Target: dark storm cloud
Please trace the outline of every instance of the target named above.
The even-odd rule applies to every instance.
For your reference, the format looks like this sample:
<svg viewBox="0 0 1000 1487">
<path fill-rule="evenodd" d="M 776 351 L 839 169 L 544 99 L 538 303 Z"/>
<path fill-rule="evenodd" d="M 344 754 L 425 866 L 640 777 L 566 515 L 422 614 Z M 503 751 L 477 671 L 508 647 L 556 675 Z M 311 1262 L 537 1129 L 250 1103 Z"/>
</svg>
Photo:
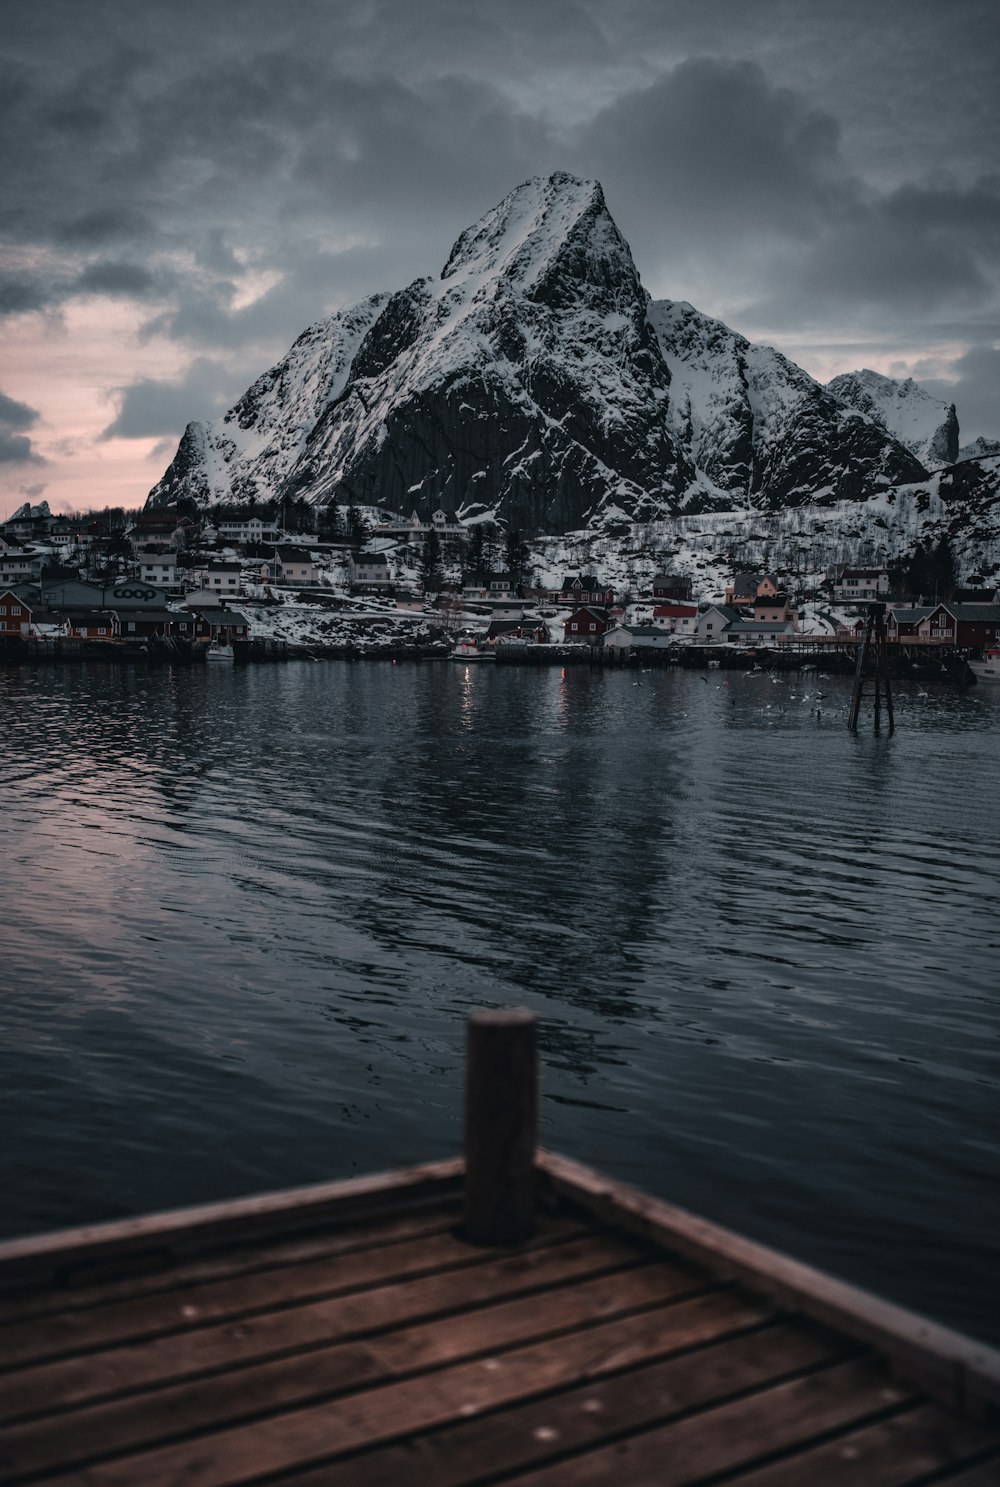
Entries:
<svg viewBox="0 0 1000 1487">
<path fill-rule="evenodd" d="M 689 299 L 768 340 L 813 323 L 831 335 L 845 322 L 874 327 L 897 346 L 945 326 L 978 341 L 996 305 L 998 183 L 988 175 L 1000 126 L 996 8 L 980 1 L 814 0 L 807 6 L 740 0 L 511 0 L 299 0 L 277 12 L 271 0 L 171 0 L 146 8 L 124 0 L 12 0 L 0 70 L 0 137 L 6 187 L 0 235 L 17 253 L 0 291 L 0 313 L 51 310 L 82 294 L 104 293 L 145 305 L 144 341 L 166 337 L 200 357 L 181 381 L 122 385 L 111 433 L 132 438 L 179 432 L 188 418 L 208 416 L 242 389 L 235 376 L 261 368 L 326 311 L 441 268 L 456 235 L 523 179 L 563 167 L 600 179 L 646 283 L 658 294 Z"/>
<path fill-rule="evenodd" d="M 33 448 L 31 439 L 21 431 L 32 427 L 40 417 L 36 410 L 0 392 L 0 464 L 21 464 L 25 463 L 40 464 L 45 463 Z"/>
</svg>

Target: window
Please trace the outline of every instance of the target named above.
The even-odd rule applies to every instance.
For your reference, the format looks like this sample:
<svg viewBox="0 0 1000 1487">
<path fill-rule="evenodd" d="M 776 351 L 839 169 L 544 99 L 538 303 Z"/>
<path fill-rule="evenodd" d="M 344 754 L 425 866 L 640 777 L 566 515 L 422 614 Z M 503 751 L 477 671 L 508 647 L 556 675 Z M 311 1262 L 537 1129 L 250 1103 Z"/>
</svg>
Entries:
<svg viewBox="0 0 1000 1487">
<path fill-rule="evenodd" d="M 0 606 L 0 615 L 7 615 L 7 606 Z"/>
<path fill-rule="evenodd" d="M 570 627 L 571 631 L 576 632 L 578 628 L 577 622 L 571 622 Z"/>
</svg>

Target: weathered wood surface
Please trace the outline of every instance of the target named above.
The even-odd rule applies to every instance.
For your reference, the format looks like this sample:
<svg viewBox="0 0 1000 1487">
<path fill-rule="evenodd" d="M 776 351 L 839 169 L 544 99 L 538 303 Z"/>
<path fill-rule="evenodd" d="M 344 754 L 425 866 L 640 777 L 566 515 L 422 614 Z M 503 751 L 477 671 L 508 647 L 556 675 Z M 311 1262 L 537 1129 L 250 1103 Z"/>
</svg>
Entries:
<svg viewBox="0 0 1000 1487">
<path fill-rule="evenodd" d="M 929 1482 L 968 1487 L 1000 1485 L 1000 1427 L 951 1414 L 889 1369 L 863 1341 L 803 1318 L 766 1274 L 761 1296 L 733 1280 L 747 1252 L 701 1258 L 690 1235 L 665 1248 L 659 1214 L 646 1210 L 632 1233 L 579 1205 L 542 1213 L 534 1241 L 513 1251 L 468 1244 L 461 1235 L 464 1209 L 459 1194 L 403 1183 L 396 1188 L 401 1211 L 357 1218 L 358 1191 L 347 1184 L 341 1211 L 326 1189 L 321 1211 L 291 1195 L 283 1223 L 275 1200 L 254 1243 L 236 1243 L 240 1230 L 218 1211 L 184 1226 L 167 1222 L 172 1262 L 154 1273 L 135 1273 L 121 1234 L 109 1229 L 105 1253 L 91 1231 L 80 1242 L 89 1268 L 81 1272 L 69 1241 L 48 1241 L 60 1264 L 23 1267 L 23 1250 L 12 1258 L 22 1277 L 21 1293 L 0 1294 L 0 1482 L 91 1487 L 216 1487 L 285 1482 L 302 1487 L 366 1487 L 413 1482 L 442 1487 L 476 1483 L 603 1484 L 741 1483 L 746 1487 L 911 1487 Z M 569 1171 L 542 1162 L 552 1186 L 570 1186 Z M 39 1275 L 53 1272 L 76 1282 L 40 1285 Z"/>
<path fill-rule="evenodd" d="M 609 1221 L 708 1268 L 714 1274 L 745 1283 L 756 1291 L 881 1350 L 903 1374 L 921 1383 L 950 1408 L 974 1415 L 995 1413 L 1000 1407 L 1000 1355 L 993 1349 L 881 1299 L 793 1259 L 555 1153 L 540 1150 L 537 1163 L 556 1193 L 568 1197 L 605 1222 Z"/>
</svg>

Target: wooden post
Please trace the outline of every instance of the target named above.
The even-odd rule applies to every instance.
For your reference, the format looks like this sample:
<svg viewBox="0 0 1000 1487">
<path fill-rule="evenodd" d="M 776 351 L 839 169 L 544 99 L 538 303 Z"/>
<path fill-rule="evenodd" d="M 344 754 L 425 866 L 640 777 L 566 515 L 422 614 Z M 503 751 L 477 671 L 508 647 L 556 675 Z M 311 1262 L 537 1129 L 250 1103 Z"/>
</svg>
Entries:
<svg viewBox="0 0 1000 1487">
<path fill-rule="evenodd" d="M 465 1105 L 465 1235 L 474 1244 L 513 1245 L 529 1240 L 535 1229 L 535 1157 L 537 1108 L 536 1019 L 532 1012 L 520 1009 L 475 1012 L 467 1022 Z"/>
</svg>

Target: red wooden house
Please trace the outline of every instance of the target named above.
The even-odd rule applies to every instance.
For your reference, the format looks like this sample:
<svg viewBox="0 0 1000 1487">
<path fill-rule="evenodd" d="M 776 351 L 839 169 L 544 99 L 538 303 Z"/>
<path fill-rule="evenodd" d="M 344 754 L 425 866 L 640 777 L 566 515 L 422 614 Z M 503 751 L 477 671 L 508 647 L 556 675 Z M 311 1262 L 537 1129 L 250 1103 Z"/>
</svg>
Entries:
<svg viewBox="0 0 1000 1487">
<path fill-rule="evenodd" d="M 28 637 L 32 611 L 27 604 L 10 590 L 0 593 L 0 638 L 15 637 Z"/>
<path fill-rule="evenodd" d="M 655 602 L 686 601 L 691 599 L 693 590 L 692 579 L 688 577 L 672 574 L 659 573 L 654 576 L 652 582 L 652 594 Z"/>
<path fill-rule="evenodd" d="M 610 627 L 612 622 L 610 616 L 605 609 L 592 606 L 584 606 L 571 613 L 564 625 L 564 638 L 568 642 L 596 644 Z"/>
</svg>

